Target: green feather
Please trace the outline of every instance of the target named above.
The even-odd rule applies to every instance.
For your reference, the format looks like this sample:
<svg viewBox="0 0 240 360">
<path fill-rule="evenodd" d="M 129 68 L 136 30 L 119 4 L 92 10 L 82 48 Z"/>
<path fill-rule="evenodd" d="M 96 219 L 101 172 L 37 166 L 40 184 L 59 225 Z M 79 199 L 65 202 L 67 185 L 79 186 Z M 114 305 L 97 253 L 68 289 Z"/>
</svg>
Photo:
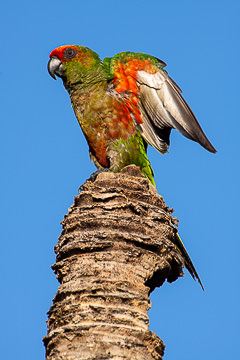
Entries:
<svg viewBox="0 0 240 360">
<path fill-rule="evenodd" d="M 147 145 L 145 144 L 143 139 L 139 132 L 134 132 L 133 136 L 129 136 L 127 140 L 120 139 L 114 140 L 110 143 L 108 152 L 111 160 L 112 168 L 113 172 L 118 172 L 124 167 L 128 164 L 134 164 L 140 167 L 142 174 L 146 176 L 153 185 L 156 186 L 153 178 L 154 176 L 153 170 L 147 157 L 146 148 Z"/>
</svg>

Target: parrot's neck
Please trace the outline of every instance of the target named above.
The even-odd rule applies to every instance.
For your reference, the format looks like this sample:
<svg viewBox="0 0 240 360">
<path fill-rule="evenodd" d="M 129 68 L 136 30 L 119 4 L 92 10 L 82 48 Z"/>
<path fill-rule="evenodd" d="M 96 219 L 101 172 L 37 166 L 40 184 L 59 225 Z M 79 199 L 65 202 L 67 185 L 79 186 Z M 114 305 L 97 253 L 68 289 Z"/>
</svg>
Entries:
<svg viewBox="0 0 240 360">
<path fill-rule="evenodd" d="M 80 92 L 88 92 L 92 90 L 94 91 L 95 85 L 97 84 L 106 82 L 107 78 L 107 75 L 103 69 L 102 65 L 94 67 L 90 72 L 87 68 L 79 68 L 77 63 L 74 68 L 74 66 L 65 67 L 64 71 L 65 75 L 63 79 L 64 86 L 70 95 L 74 92 L 82 93 Z"/>
</svg>

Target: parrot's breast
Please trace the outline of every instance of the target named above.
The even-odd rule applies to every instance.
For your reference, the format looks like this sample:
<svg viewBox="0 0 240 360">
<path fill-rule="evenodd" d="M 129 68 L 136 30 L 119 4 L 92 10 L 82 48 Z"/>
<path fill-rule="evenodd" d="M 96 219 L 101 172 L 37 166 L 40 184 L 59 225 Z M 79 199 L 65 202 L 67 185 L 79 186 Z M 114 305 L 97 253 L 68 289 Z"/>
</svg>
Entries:
<svg viewBox="0 0 240 360">
<path fill-rule="evenodd" d="M 133 136 L 137 131 L 134 115 L 130 109 L 131 103 L 128 97 L 115 97 L 107 90 L 107 86 L 100 87 L 99 84 L 95 89 L 91 89 L 89 92 L 85 91 L 81 94 L 77 92 L 72 92 L 71 95 L 72 104 L 77 118 L 90 148 L 90 151 L 93 157 L 98 161 L 94 161 L 98 167 L 105 167 L 112 168 L 111 159 L 113 156 L 109 156 L 110 151 L 112 155 L 112 144 L 122 142 L 119 146 L 119 157 L 124 150 L 128 138 Z M 115 145 L 115 153 L 118 149 Z M 116 158 L 117 154 L 114 157 Z"/>
</svg>

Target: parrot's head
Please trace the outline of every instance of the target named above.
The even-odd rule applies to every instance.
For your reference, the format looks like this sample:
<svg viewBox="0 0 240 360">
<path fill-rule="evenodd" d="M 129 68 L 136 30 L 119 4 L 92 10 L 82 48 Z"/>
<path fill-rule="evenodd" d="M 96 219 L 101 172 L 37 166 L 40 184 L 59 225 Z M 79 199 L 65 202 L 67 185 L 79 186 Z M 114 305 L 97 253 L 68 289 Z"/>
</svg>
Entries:
<svg viewBox="0 0 240 360">
<path fill-rule="evenodd" d="M 86 47 L 81 46 L 77 45 L 64 45 L 66 46 L 61 46 L 53 50 L 49 55 L 50 59 L 48 63 L 48 71 L 51 76 L 56 80 L 56 76 L 61 77 L 65 85 L 71 86 L 71 84 L 82 83 L 87 83 L 91 81 L 94 76 L 99 72 L 99 68 L 101 68 L 101 61 L 96 53 Z"/>
</svg>

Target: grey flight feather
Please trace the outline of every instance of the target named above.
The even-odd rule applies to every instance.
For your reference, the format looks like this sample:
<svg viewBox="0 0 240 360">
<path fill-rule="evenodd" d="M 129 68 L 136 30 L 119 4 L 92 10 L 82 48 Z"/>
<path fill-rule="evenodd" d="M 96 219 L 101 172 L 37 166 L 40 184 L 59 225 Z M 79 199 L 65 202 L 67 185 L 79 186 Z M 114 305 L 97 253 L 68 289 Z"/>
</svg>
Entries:
<svg viewBox="0 0 240 360">
<path fill-rule="evenodd" d="M 190 139 L 197 142 L 209 151 L 215 153 L 215 149 L 207 138 L 192 111 L 187 103 L 183 98 L 181 94 L 181 90 L 173 80 L 168 76 L 167 72 L 163 70 L 159 70 L 156 74 L 150 74 L 144 71 L 138 71 L 137 79 L 140 89 L 140 103 L 139 108 L 142 113 L 143 123 L 139 125 L 142 131 L 142 135 L 149 144 L 154 146 L 159 151 L 162 153 L 166 152 L 169 146 L 169 137 L 171 129 L 174 128 L 178 130 L 181 134 Z"/>
</svg>

